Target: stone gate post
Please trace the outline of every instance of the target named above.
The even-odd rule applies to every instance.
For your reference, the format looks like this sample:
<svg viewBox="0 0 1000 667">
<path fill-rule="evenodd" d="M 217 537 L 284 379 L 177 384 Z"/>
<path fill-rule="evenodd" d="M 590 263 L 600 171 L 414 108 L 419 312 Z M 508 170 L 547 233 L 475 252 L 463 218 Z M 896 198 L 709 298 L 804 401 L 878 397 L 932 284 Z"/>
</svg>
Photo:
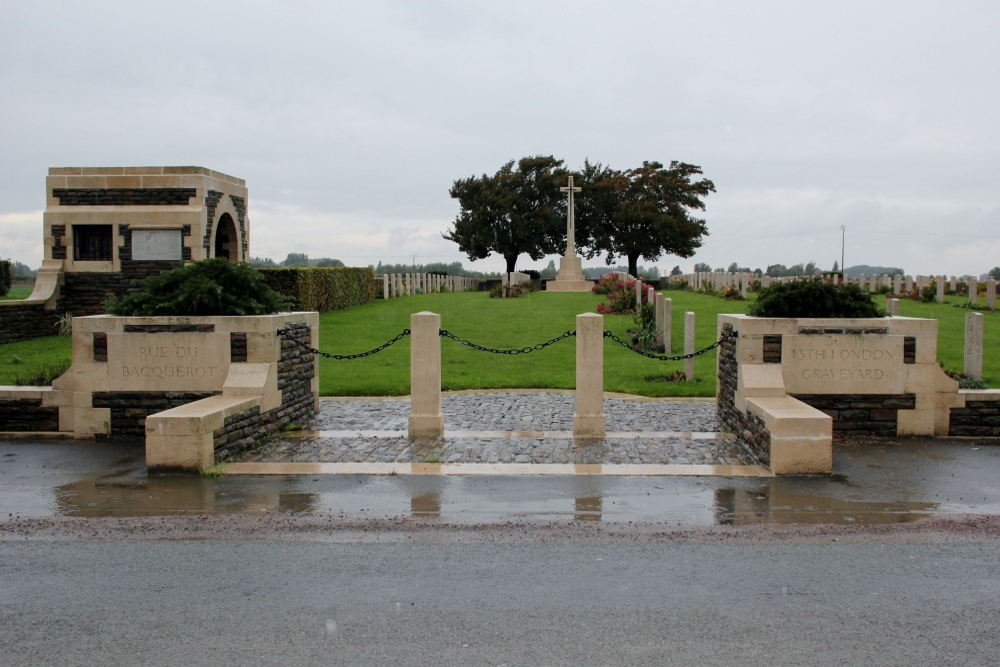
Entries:
<svg viewBox="0 0 1000 667">
<path fill-rule="evenodd" d="M 408 432 L 411 439 L 433 438 L 443 435 L 444 418 L 441 409 L 441 374 L 440 315 L 428 312 L 411 314 L 411 371 L 411 409 Z"/>
<path fill-rule="evenodd" d="M 574 419 L 574 437 L 601 438 L 606 435 L 606 417 L 603 404 L 603 316 L 593 313 L 587 313 L 576 316 L 576 397 Z"/>
</svg>

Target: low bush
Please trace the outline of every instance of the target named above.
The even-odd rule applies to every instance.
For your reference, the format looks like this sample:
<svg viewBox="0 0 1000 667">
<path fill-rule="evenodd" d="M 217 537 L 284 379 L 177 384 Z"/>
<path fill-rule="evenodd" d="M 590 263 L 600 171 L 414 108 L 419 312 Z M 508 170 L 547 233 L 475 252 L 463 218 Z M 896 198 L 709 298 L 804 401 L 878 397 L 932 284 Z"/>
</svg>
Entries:
<svg viewBox="0 0 1000 667">
<path fill-rule="evenodd" d="M 759 293 L 757 301 L 748 308 L 748 314 L 761 317 L 850 318 L 865 318 L 884 317 L 884 313 L 876 304 L 868 293 L 861 290 L 858 285 L 833 284 L 817 279 L 776 284 L 764 289 Z"/>
<path fill-rule="evenodd" d="M 111 314 L 126 316 L 189 316 L 254 315 L 275 313 L 290 309 L 289 301 L 269 287 L 263 280 L 259 272 L 242 263 L 232 263 L 220 258 L 214 258 L 188 264 L 150 277 L 141 282 L 142 289 L 121 299 L 111 298 L 105 304 L 105 311 Z"/>
</svg>

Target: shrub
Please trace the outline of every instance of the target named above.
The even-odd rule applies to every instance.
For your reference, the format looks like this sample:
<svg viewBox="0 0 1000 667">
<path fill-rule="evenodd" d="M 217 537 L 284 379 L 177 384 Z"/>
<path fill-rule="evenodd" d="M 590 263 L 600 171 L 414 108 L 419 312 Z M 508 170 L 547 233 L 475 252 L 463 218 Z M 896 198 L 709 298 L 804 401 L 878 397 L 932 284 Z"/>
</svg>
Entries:
<svg viewBox="0 0 1000 667">
<path fill-rule="evenodd" d="M 608 303 L 600 302 L 597 307 L 597 312 L 601 314 L 632 314 L 636 307 L 636 280 L 621 281 L 613 274 L 607 274 L 591 289 L 596 293 L 605 293 L 608 298 Z M 642 296 L 643 301 L 647 299 L 646 295 L 648 286 L 643 283 Z M 598 291 L 599 286 L 607 292 Z"/>
<path fill-rule="evenodd" d="M 931 282 L 921 288 L 919 292 L 920 300 L 925 303 L 930 303 L 935 301 L 937 296 L 937 280 L 933 279 Z"/>
<path fill-rule="evenodd" d="M 879 309 L 869 294 L 861 290 L 859 286 L 852 284 L 848 285 L 834 284 L 815 279 L 776 284 L 761 291 L 756 302 L 749 307 L 748 314 L 761 317 L 861 318 L 884 317 L 884 312 Z"/>
<path fill-rule="evenodd" d="M 717 296 L 725 300 L 746 300 L 746 298 L 742 296 L 741 290 L 733 286 L 721 288 L 717 293 Z"/>
<path fill-rule="evenodd" d="M 12 285 L 12 278 L 11 261 L 8 259 L 0 260 L 0 297 L 7 295 Z"/>
<path fill-rule="evenodd" d="M 111 298 L 105 305 L 105 310 L 111 314 L 129 316 L 201 316 L 269 314 L 286 310 L 291 306 L 288 300 L 269 287 L 258 272 L 246 264 L 229 262 L 219 257 L 191 263 L 142 280 L 142 290 L 121 299 Z"/>
</svg>

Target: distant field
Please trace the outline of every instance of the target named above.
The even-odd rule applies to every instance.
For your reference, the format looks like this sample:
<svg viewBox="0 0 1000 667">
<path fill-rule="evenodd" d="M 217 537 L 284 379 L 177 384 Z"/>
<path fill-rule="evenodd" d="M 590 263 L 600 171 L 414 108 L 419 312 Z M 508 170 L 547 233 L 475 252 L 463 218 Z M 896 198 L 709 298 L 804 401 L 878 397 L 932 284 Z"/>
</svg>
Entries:
<svg viewBox="0 0 1000 667">
<path fill-rule="evenodd" d="M 375 302 L 347 310 L 324 313 L 320 317 L 320 349 L 333 354 L 357 353 L 377 347 L 410 326 L 410 314 L 427 310 L 442 315 L 442 327 L 459 337 L 487 347 L 519 348 L 546 341 L 575 328 L 575 316 L 594 311 L 601 297 L 590 294 L 533 293 L 518 299 L 491 299 L 483 292 L 421 295 Z M 573 389 L 575 382 L 575 341 L 570 337 L 543 350 L 526 355 L 496 355 L 477 351 L 442 338 L 442 385 L 445 390 L 489 388 L 548 388 Z M 715 396 L 715 350 L 696 359 L 696 382 L 664 381 L 664 376 L 683 369 L 683 362 L 650 361 L 607 340 L 605 347 L 605 390 L 648 396 Z M 320 362 L 320 390 L 322 395 L 406 395 L 409 391 L 409 337 L 382 352 L 363 359 L 337 361 L 323 358 Z M 702 348 L 715 341 L 716 316 L 720 313 L 743 313 L 748 302 L 728 301 L 689 292 L 664 292 L 672 300 L 674 355 L 682 352 L 684 312 L 696 312 L 696 348 Z M 963 362 L 964 317 L 968 310 L 954 307 L 966 299 L 952 296 L 942 305 L 902 300 L 901 316 L 937 318 L 939 322 L 939 358 L 947 369 L 961 371 Z M 0 385 L 11 385 L 18 374 L 71 354 L 71 337 L 54 337 L 0 346 Z M 1000 313 L 985 312 L 984 379 L 992 388 L 1000 385 Z M 631 316 L 605 316 L 605 328 L 624 338 L 632 323 Z"/>
</svg>

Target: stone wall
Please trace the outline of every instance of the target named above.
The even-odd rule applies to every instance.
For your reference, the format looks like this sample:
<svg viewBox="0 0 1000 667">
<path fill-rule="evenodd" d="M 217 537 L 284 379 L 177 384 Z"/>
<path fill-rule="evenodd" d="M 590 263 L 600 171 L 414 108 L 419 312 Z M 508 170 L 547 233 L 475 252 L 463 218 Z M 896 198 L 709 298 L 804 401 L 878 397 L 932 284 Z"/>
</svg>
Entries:
<svg viewBox="0 0 1000 667">
<path fill-rule="evenodd" d="M 43 406 L 40 398 L 19 398 L 17 399 L 0 399 L 0 432 L 57 432 L 59 428 L 59 421 L 58 406 Z"/>
<path fill-rule="evenodd" d="M 914 394 L 891 395 L 816 395 L 792 394 L 793 397 L 823 412 L 832 418 L 834 435 L 865 435 L 886 437 L 896 435 L 899 410 L 913 410 L 916 406 L 916 398 Z"/>
<path fill-rule="evenodd" d="M 188 392 L 94 392 L 92 400 L 92 408 L 110 408 L 109 436 L 144 437 L 146 417 L 153 414 L 212 396 L 219 392 L 208 393 Z"/>
<path fill-rule="evenodd" d="M 735 398 L 738 380 L 738 367 L 736 350 L 739 339 L 734 335 L 725 335 L 719 347 L 718 360 L 717 416 L 721 423 L 735 435 L 738 443 L 751 460 L 755 460 L 764 465 L 770 465 L 770 435 L 761 418 L 751 413 L 735 409 Z M 733 334 L 733 326 L 726 324 L 722 330 L 724 334 Z"/>
<path fill-rule="evenodd" d="M 281 393 L 281 405 L 262 414 L 257 406 L 225 418 L 224 425 L 213 433 L 215 460 L 221 462 L 253 448 L 264 438 L 277 432 L 290 423 L 300 423 L 311 415 L 316 399 L 311 387 L 314 374 L 315 354 L 297 344 L 294 340 L 306 342 L 310 340 L 310 328 L 304 321 L 286 324 L 282 335 L 280 359 L 278 365 L 278 388 Z"/>
<path fill-rule="evenodd" d="M 1000 436 L 1000 396 L 996 400 L 966 400 L 964 408 L 952 408 L 950 412 L 949 436 Z"/>
<path fill-rule="evenodd" d="M 57 335 L 58 331 L 59 314 L 53 310 L 47 310 L 44 303 L 22 304 L 14 302 L 4 302 L 0 307 L 0 344 L 5 344 L 47 336 Z"/>
</svg>

